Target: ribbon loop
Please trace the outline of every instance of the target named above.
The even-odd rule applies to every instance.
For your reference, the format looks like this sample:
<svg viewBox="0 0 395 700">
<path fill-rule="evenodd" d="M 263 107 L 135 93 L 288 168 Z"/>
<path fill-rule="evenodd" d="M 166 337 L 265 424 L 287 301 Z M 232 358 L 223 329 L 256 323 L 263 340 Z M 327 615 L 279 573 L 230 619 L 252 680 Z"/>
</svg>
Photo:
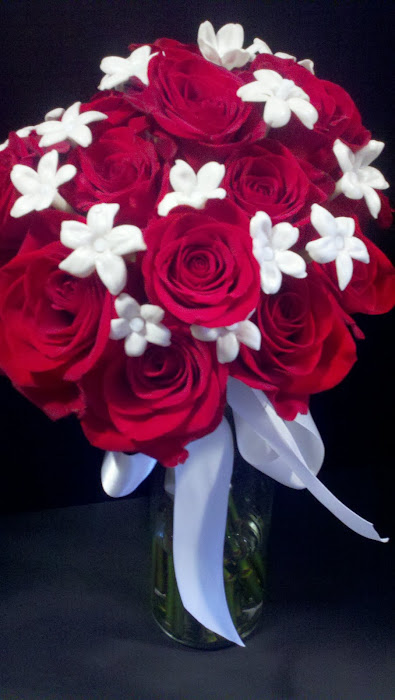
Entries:
<svg viewBox="0 0 395 700">
<path fill-rule="evenodd" d="M 132 455 L 128 455 L 122 452 L 110 452 L 105 454 L 101 470 L 102 485 L 105 492 L 110 496 L 116 498 L 128 495 L 134 491 L 144 480 L 151 472 L 155 465 L 157 460 L 142 453 L 137 453 Z"/>
</svg>

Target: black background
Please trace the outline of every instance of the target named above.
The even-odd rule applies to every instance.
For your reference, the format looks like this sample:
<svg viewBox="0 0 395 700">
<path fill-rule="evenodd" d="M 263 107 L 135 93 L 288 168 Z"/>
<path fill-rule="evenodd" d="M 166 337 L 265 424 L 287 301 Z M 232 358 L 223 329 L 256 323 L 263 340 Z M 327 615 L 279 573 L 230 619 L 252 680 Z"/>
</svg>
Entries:
<svg viewBox="0 0 395 700">
<path fill-rule="evenodd" d="M 1 103 L 0 142 L 6 138 L 9 130 L 40 122 L 49 109 L 89 99 L 101 79 L 100 62 L 105 55 L 128 55 L 127 47 L 130 42 L 148 42 L 160 36 L 168 36 L 187 42 L 195 42 L 199 24 L 209 18 L 217 29 L 227 22 L 240 22 L 244 26 L 247 46 L 256 35 L 265 40 L 274 51 L 285 51 L 301 58 L 313 58 L 318 76 L 339 83 L 352 95 L 375 138 L 387 143 L 378 165 L 388 180 L 395 183 L 393 122 L 394 104 L 392 74 L 393 58 L 392 15 L 390 2 L 207 2 L 100 0 L 4 0 L 0 3 L 1 49 Z M 351 507 L 378 525 L 384 535 L 391 529 L 391 475 L 394 449 L 392 362 L 393 351 L 390 336 L 394 315 L 357 318 L 368 339 L 358 343 L 359 362 L 341 385 L 312 399 L 311 408 L 326 445 L 326 460 L 321 475 L 326 484 Z M 54 424 L 15 391 L 6 378 L 0 378 L 2 480 L 0 508 L 4 511 L 28 510 L 106 500 L 100 485 L 101 452 L 87 444 L 76 420 L 69 418 Z M 307 494 L 280 489 L 280 504 L 289 527 L 308 527 L 309 523 L 328 538 L 344 536 L 344 529 Z M 393 231 L 378 231 L 374 240 L 392 258 L 394 251 Z M 354 547 L 356 539 L 352 535 L 349 548 Z"/>
</svg>

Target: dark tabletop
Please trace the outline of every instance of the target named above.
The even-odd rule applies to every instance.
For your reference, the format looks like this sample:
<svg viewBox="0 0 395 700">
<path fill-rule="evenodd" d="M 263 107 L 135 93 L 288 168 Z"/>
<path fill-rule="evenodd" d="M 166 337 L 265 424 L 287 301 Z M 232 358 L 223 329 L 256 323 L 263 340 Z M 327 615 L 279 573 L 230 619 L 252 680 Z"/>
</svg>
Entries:
<svg viewBox="0 0 395 700">
<path fill-rule="evenodd" d="M 3 544 L 1 558 L 1 618 L 0 679 L 1 700 L 388 700 L 395 698 L 394 651 L 391 641 L 391 546 L 364 540 L 345 529 L 318 505 L 312 523 L 303 519 L 304 507 L 311 498 L 308 494 L 277 487 L 270 546 L 270 597 L 260 630 L 247 641 L 246 648 L 233 647 L 211 652 L 194 651 L 171 642 L 155 625 L 149 607 L 149 565 L 150 541 L 147 497 L 1 516 L 0 523 Z M 333 521 L 328 529 L 327 518 Z"/>
</svg>

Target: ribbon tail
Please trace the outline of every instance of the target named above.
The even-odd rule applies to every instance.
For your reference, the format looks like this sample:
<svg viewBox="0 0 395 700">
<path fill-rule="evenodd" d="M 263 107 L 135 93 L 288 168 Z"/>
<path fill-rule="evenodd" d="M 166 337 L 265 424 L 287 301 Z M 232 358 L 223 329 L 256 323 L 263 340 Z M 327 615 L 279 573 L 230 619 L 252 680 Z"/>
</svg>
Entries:
<svg viewBox="0 0 395 700">
<path fill-rule="evenodd" d="M 244 645 L 235 628 L 227 604 L 224 585 L 223 562 L 223 553 L 230 483 L 233 467 L 233 437 L 225 417 L 216 430 L 210 434 L 193 442 L 188 445 L 189 456 L 185 464 L 175 467 L 175 487 L 173 541 L 174 564 L 177 583 L 184 608 L 203 625 L 217 634 L 243 647 Z"/>
<path fill-rule="evenodd" d="M 286 422 L 279 417 L 273 407 L 264 394 L 233 380 L 228 391 L 228 401 L 238 416 L 238 422 L 241 427 L 240 418 L 248 424 L 269 446 L 279 456 L 280 474 L 279 482 L 286 483 L 284 475 L 284 466 L 336 517 L 353 531 L 367 538 L 382 542 L 388 542 L 388 538 L 381 538 L 371 523 L 358 515 L 335 497 L 329 490 L 316 476 L 320 451 L 317 447 L 316 440 L 306 441 L 302 429 L 304 424 L 306 429 L 311 432 L 311 426 L 304 420 L 299 421 L 299 433 L 291 430 Z M 257 454 L 253 465 L 276 479 L 275 468 L 276 460 L 269 461 L 267 471 L 264 459 L 260 462 Z M 242 440 L 238 442 L 241 455 L 248 460 L 248 450 L 244 450 L 244 445 Z"/>
<path fill-rule="evenodd" d="M 102 485 L 105 492 L 110 496 L 116 498 L 128 495 L 134 491 L 145 479 L 150 474 L 154 467 L 157 460 L 142 453 L 137 453 L 132 455 L 128 455 L 122 452 L 114 452 L 110 451 L 105 454 L 101 470 Z"/>
</svg>

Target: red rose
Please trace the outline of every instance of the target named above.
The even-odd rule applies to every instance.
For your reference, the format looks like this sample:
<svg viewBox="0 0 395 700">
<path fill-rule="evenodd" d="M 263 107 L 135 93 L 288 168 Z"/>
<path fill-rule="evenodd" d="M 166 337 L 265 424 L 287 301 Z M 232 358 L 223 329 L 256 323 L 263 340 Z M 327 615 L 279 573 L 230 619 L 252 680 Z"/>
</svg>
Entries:
<svg viewBox="0 0 395 700">
<path fill-rule="evenodd" d="M 171 346 L 167 348 L 149 344 L 143 356 L 132 358 L 125 356 L 123 342 L 112 340 L 105 358 L 81 383 L 87 407 L 81 422 L 82 427 L 89 441 L 100 449 L 130 452 L 143 452 L 157 459 L 166 466 L 174 466 L 188 457 L 185 447 L 188 443 L 213 431 L 222 419 L 225 403 L 225 391 L 228 372 L 226 368 L 217 362 L 214 349 L 209 345 L 195 340 L 188 330 L 167 324 L 172 333 Z"/>
<path fill-rule="evenodd" d="M 293 80 L 297 86 L 303 89 L 309 97 L 312 105 L 317 109 L 319 117 L 313 130 L 306 129 L 296 117 L 292 117 L 289 123 L 280 129 L 276 129 L 275 136 L 298 156 L 309 161 L 313 165 L 331 174 L 338 169 L 338 164 L 332 150 L 333 142 L 339 138 L 355 151 L 361 148 L 370 140 L 370 132 L 363 126 L 360 114 L 354 102 L 345 90 L 336 84 L 320 79 L 313 75 L 305 68 L 292 61 L 283 59 L 267 54 L 261 54 L 252 62 L 250 70 L 254 71 L 263 68 L 274 70 L 287 79 Z"/>
<path fill-rule="evenodd" d="M 206 146 L 222 153 L 228 153 L 243 143 L 256 141 L 265 134 L 265 126 L 255 105 L 244 103 L 236 94 L 239 87 L 243 84 L 241 80 L 230 72 L 207 61 L 202 57 L 184 49 L 169 47 L 164 54 L 159 54 L 150 60 L 148 69 L 149 85 L 139 90 L 133 85 L 127 94 L 129 99 L 136 108 L 153 116 L 157 123 L 169 133 L 194 142 L 201 147 Z"/>
<path fill-rule="evenodd" d="M 357 223 L 355 235 L 363 241 L 367 248 L 371 260 L 368 264 L 353 259 L 353 273 L 350 281 L 346 288 L 341 292 L 338 285 L 335 263 L 330 263 L 318 266 L 320 271 L 327 284 L 329 280 L 331 293 L 335 295 L 340 306 L 349 314 L 361 313 L 370 314 L 379 314 L 389 312 L 395 306 L 395 270 L 391 262 L 375 244 L 362 234 Z"/>
<path fill-rule="evenodd" d="M 248 385 L 265 391 L 280 416 L 287 420 L 293 420 L 298 412 L 307 413 L 309 395 L 331 388 L 341 381 L 350 370 L 356 359 L 355 344 L 344 322 L 334 299 L 323 286 L 320 278 L 310 264 L 307 278 L 298 280 L 284 275 L 281 291 L 274 295 L 261 295 L 256 313 L 251 320 L 259 327 L 262 336 L 261 351 L 253 351 L 242 344 L 239 356 L 230 369 L 230 374 Z"/>
<path fill-rule="evenodd" d="M 247 146 L 241 153 L 225 162 L 226 170 L 225 177 L 221 185 L 227 189 L 228 195 L 247 213 L 252 217 L 258 211 L 265 211 L 270 217 L 273 224 L 284 221 L 297 225 L 310 218 L 311 204 L 325 201 L 334 189 L 334 183 L 328 176 L 304 161 L 300 161 L 286 148 L 272 139 L 266 139 L 258 144 Z"/>
<path fill-rule="evenodd" d="M 216 202 L 212 200 L 203 212 L 188 209 L 188 213 L 171 213 L 166 217 L 151 224 L 144 233 L 147 250 L 142 257 L 142 268 L 147 294 L 151 302 L 157 304 L 183 322 L 211 327 L 226 326 L 245 319 L 256 306 L 259 297 L 260 283 L 259 266 L 252 253 L 252 241 L 249 231 L 249 219 L 231 202 Z"/>
<path fill-rule="evenodd" d="M 157 134 L 151 136 L 148 130 L 149 124 L 146 117 L 136 116 L 128 120 L 128 125 L 106 130 L 87 148 L 76 148 L 68 161 L 77 167 L 77 175 L 64 186 L 66 200 L 76 209 L 85 212 L 95 204 L 103 202 L 120 204 L 120 222 L 129 223 L 142 227 L 146 225 L 148 219 L 154 211 L 162 183 L 162 178 L 170 166 L 164 166 L 158 151 L 165 150 L 168 158 L 173 158 L 176 148 L 168 136 Z"/>
<path fill-rule="evenodd" d="M 57 240 L 53 241 L 53 229 L 60 230 L 61 221 L 68 217 L 56 211 L 49 211 L 34 217 L 26 243 L 16 257 L 0 270 L 0 366 L 20 391 L 54 419 L 82 409 L 83 403 L 75 381 L 91 368 L 100 355 L 109 337 L 112 298 L 96 275 L 83 279 L 73 277 L 58 269 L 59 263 L 69 251 Z M 43 246 L 37 245 L 41 239 Z"/>
</svg>

